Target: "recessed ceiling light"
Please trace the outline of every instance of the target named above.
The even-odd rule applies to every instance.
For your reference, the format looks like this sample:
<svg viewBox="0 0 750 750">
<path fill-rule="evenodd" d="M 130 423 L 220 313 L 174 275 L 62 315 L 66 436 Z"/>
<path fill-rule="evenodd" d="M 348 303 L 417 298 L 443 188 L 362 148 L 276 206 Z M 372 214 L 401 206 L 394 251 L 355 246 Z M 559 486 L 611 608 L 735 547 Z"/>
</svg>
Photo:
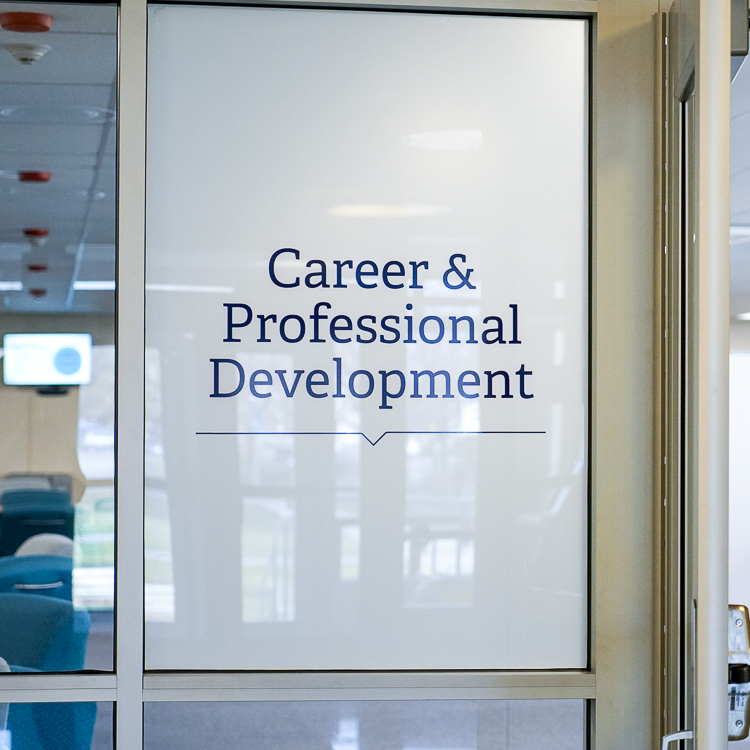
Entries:
<svg viewBox="0 0 750 750">
<path fill-rule="evenodd" d="M 364 218 L 391 218 L 436 216 L 448 213 L 449 209 L 444 206 L 428 204 L 350 204 L 337 206 L 330 209 L 329 213 L 334 216 Z"/>
<path fill-rule="evenodd" d="M 24 105 L 4 104 L 0 105 L 0 122 L 31 124 L 68 124 L 73 125 L 92 124 L 96 125 L 115 121 L 116 115 L 114 110 L 100 107 L 85 105 L 65 105 L 45 103 Z"/>
<path fill-rule="evenodd" d="M 75 291 L 113 291 L 116 287 L 116 282 L 113 280 L 78 280 L 74 282 L 73 287 Z"/>
<path fill-rule="evenodd" d="M 482 134 L 481 130 L 475 129 L 431 131 L 410 134 L 403 138 L 404 144 L 416 148 L 449 151 L 481 151 Z"/>
<path fill-rule="evenodd" d="M 750 312 L 744 312 L 746 313 L 741 313 L 735 316 L 737 320 L 743 321 L 747 321 L 750 320 Z"/>
<path fill-rule="evenodd" d="M 19 281 L 0 281 L 0 292 L 15 291 L 23 291 L 23 283 Z"/>
<path fill-rule="evenodd" d="M 221 286 L 197 285 L 167 284 L 161 284 L 147 283 L 144 288 L 148 291 L 175 292 L 216 293 L 234 293 L 233 287 Z"/>
</svg>

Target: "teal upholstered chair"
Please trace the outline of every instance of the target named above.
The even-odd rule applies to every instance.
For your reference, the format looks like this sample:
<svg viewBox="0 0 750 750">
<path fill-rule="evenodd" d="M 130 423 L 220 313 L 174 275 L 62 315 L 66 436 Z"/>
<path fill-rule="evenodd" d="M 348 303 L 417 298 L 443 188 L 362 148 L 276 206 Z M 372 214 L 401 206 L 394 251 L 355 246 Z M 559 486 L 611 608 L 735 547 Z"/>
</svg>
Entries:
<svg viewBox="0 0 750 750">
<path fill-rule="evenodd" d="M 0 654 L 10 665 L 14 672 L 29 669 L 43 671 L 67 671 L 83 669 L 90 622 L 87 611 L 75 610 L 71 601 L 37 594 L 25 593 L 0 593 Z"/>
<path fill-rule="evenodd" d="M 71 601 L 33 593 L 0 593 L 0 654 L 14 672 L 59 671 L 81 670 L 84 666 L 90 619 L 87 612 L 74 609 Z M 11 733 L 12 750 L 90 750 L 96 714 L 96 703 L 27 703 L 10 705 L 7 726 Z"/>
<path fill-rule="evenodd" d="M 73 563 L 72 559 L 53 555 L 29 555 L 20 557 L 14 556 L 0 557 L 0 593 L 23 593 L 44 595 L 72 601 L 72 577 Z"/>
<path fill-rule="evenodd" d="M 11 490 L 4 492 L 0 498 L 1 511 L 0 516 L 0 556 L 13 555 L 22 543 L 30 537 L 46 532 L 51 532 L 73 538 L 74 530 L 74 510 L 68 493 L 59 491 L 35 489 L 37 490 Z"/>
</svg>

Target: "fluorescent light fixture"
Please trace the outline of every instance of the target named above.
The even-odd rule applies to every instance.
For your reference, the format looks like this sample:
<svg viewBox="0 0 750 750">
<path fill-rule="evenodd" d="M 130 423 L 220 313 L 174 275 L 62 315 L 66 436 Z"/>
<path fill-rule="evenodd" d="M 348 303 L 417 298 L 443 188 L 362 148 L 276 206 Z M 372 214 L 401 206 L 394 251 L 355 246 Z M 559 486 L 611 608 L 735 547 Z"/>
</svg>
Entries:
<svg viewBox="0 0 750 750">
<path fill-rule="evenodd" d="M 746 313 L 741 313 L 737 315 L 736 314 L 736 319 L 742 321 L 746 321 L 750 320 L 750 312 L 744 312 Z"/>
<path fill-rule="evenodd" d="M 112 291 L 116 289 L 116 284 L 114 280 L 76 280 L 73 285 L 75 291 Z"/>
<path fill-rule="evenodd" d="M 145 287 L 147 291 L 176 292 L 203 293 L 234 293 L 233 287 L 223 286 L 195 285 L 169 284 L 161 284 L 147 283 Z"/>
<path fill-rule="evenodd" d="M 0 292 L 15 291 L 23 291 L 23 283 L 19 281 L 0 281 Z"/>
<path fill-rule="evenodd" d="M 475 129 L 431 131 L 410 134 L 404 137 L 403 141 L 406 145 L 416 148 L 447 151 L 481 151 L 482 131 Z"/>
<path fill-rule="evenodd" d="M 329 213 L 334 216 L 357 218 L 390 218 L 435 216 L 449 213 L 448 207 L 431 204 L 350 204 L 337 206 L 330 209 Z"/>
<path fill-rule="evenodd" d="M 116 121 L 116 114 L 114 110 L 88 105 L 65 105 L 46 103 L 39 103 L 35 104 L 8 104 L 0 105 L 0 122 L 49 125 L 54 124 L 72 125 L 99 124 Z"/>
</svg>

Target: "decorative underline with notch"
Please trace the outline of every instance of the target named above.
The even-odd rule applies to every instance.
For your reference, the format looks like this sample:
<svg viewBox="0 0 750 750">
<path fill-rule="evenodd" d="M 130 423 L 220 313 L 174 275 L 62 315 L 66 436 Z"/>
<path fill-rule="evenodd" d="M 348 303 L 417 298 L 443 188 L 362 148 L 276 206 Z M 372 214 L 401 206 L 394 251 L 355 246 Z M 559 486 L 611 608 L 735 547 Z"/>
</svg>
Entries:
<svg viewBox="0 0 750 750">
<path fill-rule="evenodd" d="M 469 435 L 492 434 L 516 434 L 533 435 L 546 434 L 546 431 L 398 431 L 390 430 L 383 432 L 374 442 L 362 432 L 259 432 L 225 431 L 220 432 L 208 431 L 200 431 L 194 434 L 199 435 L 286 435 L 295 436 L 318 435 L 358 435 L 364 438 L 371 446 L 375 446 L 387 435 L 395 434 L 424 435 Z"/>
</svg>

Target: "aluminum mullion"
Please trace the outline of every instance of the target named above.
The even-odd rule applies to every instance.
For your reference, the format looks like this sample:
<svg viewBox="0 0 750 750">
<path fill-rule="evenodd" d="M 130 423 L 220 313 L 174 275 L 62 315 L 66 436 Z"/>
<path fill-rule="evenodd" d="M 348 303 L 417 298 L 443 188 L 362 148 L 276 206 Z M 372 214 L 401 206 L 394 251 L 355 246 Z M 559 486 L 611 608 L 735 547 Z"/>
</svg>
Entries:
<svg viewBox="0 0 750 750">
<path fill-rule="evenodd" d="M 5 695 L 12 691 L 26 691 L 33 690 L 38 692 L 45 690 L 49 691 L 78 690 L 110 690 L 116 688 L 116 678 L 114 674 L 65 674 L 58 673 L 54 674 L 34 673 L 13 673 L 9 674 L 3 674 L 0 680 L 0 693 Z"/>
<path fill-rule="evenodd" d="M 193 0 L 176 0 L 177 3 L 206 5 L 218 4 L 222 5 L 249 6 L 258 5 L 262 6 L 277 5 L 281 7 L 327 7 L 348 6 L 375 7 L 379 9 L 453 11 L 457 10 L 482 12 L 517 13 L 532 15 L 570 15 L 579 16 L 596 14 L 598 6 L 597 0 L 509 0 L 500 4 L 495 0 L 411 0 L 403 3 L 391 0 L 234 0 L 230 3 L 225 0 L 202 0 L 198 3 Z"/>
<path fill-rule="evenodd" d="M 53 692 L 49 689 L 28 689 L 20 690 L 15 688 L 0 689 L 0 703 L 47 703 L 52 702 L 56 703 L 65 702 L 114 702 L 116 697 L 116 691 L 113 687 L 109 689 L 91 688 L 55 688 Z"/>
<path fill-rule="evenodd" d="M 576 700 L 595 699 L 595 686 L 579 687 L 530 686 L 526 687 L 472 688 L 395 688 L 391 687 L 367 688 L 303 688 L 203 689 L 176 688 L 170 689 L 148 689 L 143 692 L 144 702 L 217 702 L 240 701 L 252 702 L 307 701 L 397 701 L 430 700 L 540 700 L 571 699 Z"/>
<path fill-rule="evenodd" d="M 144 405 L 145 314 L 144 310 L 145 216 L 146 34 L 147 13 L 145 0 L 121 0 L 119 23 L 118 110 L 117 283 L 117 474 L 116 631 L 117 715 L 115 738 L 117 750 L 141 750 L 143 729 L 142 692 L 144 605 L 143 589 Z"/>
<path fill-rule="evenodd" d="M 345 673 L 325 672 L 205 673 L 181 673 L 145 674 L 143 683 L 145 691 L 174 690 L 179 689 L 208 691 L 215 690 L 385 690 L 483 690 L 487 691 L 500 690 L 547 689 L 558 690 L 594 690 L 597 678 L 590 672 L 570 672 L 514 672 L 466 672 L 462 673 L 444 672 L 381 672 Z"/>
</svg>

